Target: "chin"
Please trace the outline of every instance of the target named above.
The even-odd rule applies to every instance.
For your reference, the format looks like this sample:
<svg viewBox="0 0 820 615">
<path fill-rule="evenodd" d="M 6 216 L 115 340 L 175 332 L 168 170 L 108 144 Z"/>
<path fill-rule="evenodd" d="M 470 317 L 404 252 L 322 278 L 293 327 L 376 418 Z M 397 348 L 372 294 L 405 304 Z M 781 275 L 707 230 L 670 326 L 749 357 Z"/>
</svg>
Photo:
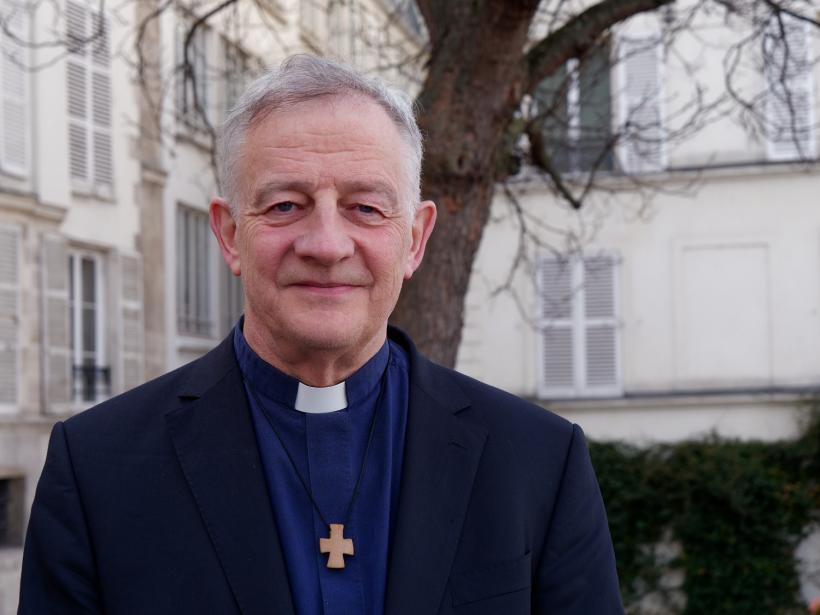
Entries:
<svg viewBox="0 0 820 615">
<path fill-rule="evenodd" d="M 363 339 L 366 335 L 361 326 L 351 322 L 349 318 L 328 316 L 319 316 L 307 322 L 293 323 L 290 329 L 291 337 L 298 340 L 301 345 L 318 351 L 343 350 L 361 345 Z"/>
</svg>

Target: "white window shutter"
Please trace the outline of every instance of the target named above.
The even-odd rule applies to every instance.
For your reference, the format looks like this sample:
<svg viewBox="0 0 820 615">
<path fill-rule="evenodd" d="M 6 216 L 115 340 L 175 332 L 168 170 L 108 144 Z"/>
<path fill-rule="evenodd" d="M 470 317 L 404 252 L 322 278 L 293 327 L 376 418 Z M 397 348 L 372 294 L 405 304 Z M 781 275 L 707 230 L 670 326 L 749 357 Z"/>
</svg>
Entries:
<svg viewBox="0 0 820 615">
<path fill-rule="evenodd" d="M 627 173 L 643 173 L 660 171 L 666 166 L 662 101 L 661 65 L 662 49 L 656 37 L 634 38 L 624 38 L 619 43 L 619 52 L 621 112 L 620 124 L 621 136 L 620 157 L 623 170 Z"/>
<path fill-rule="evenodd" d="M 110 65 L 110 20 L 106 15 L 90 10 L 84 3 L 68 0 L 66 7 L 66 26 L 68 42 L 67 71 L 67 92 L 69 127 L 69 162 L 71 178 L 88 190 L 93 186 L 109 188 L 113 182 L 112 149 L 112 95 Z"/>
<path fill-rule="evenodd" d="M 542 318 L 549 320 L 566 319 L 571 318 L 572 302 L 572 261 L 560 259 L 542 259 L 540 262 L 539 275 L 540 273 L 539 288 L 541 296 Z"/>
<path fill-rule="evenodd" d="M 0 227 L 0 406 L 15 405 L 19 402 L 20 342 L 19 338 L 20 320 L 20 303 L 21 233 L 17 227 Z"/>
<path fill-rule="evenodd" d="M 617 334 L 615 280 L 615 260 L 610 257 L 591 257 L 584 260 L 584 277 L 585 335 L 586 385 L 589 389 L 604 387 L 617 387 L 619 382 L 618 371 Z"/>
<path fill-rule="evenodd" d="M 0 31 L 0 84 L 0 115 L 2 119 L 0 127 L 0 168 L 7 172 L 21 176 L 27 176 L 29 172 L 29 152 L 28 99 L 27 48 L 18 41 L 28 41 L 28 16 L 24 5 L 8 0 L 0 0 L 0 15 L 5 27 L 5 31 Z"/>
<path fill-rule="evenodd" d="M 69 122 L 69 161 L 71 178 L 84 182 L 88 180 L 89 156 L 86 127 L 88 114 L 86 95 L 86 72 L 84 66 L 69 59 L 67 69 L 67 91 Z"/>
<path fill-rule="evenodd" d="M 92 18 L 92 31 L 95 38 L 91 51 L 91 108 L 92 144 L 94 164 L 93 175 L 93 183 L 98 186 L 111 186 L 113 179 L 112 156 L 112 105 L 110 63 L 110 20 L 106 15 L 94 12 Z"/>
<path fill-rule="evenodd" d="M 65 7 L 66 32 L 68 43 L 67 70 L 67 97 L 69 128 L 69 160 L 70 174 L 73 180 L 87 182 L 89 178 L 89 154 L 87 128 L 90 112 L 88 108 L 87 93 L 88 86 L 87 63 L 88 13 L 83 3 L 68 0 Z"/>
<path fill-rule="evenodd" d="M 144 336 L 142 290 L 142 264 L 139 256 L 128 254 L 119 254 L 119 270 L 120 290 L 119 294 L 121 327 L 120 328 L 120 358 L 119 356 L 121 390 L 128 390 L 142 383 L 144 379 L 143 371 L 144 351 Z"/>
<path fill-rule="evenodd" d="M 111 94 L 110 77 L 107 71 L 93 71 L 92 76 L 92 122 L 94 173 L 94 185 L 107 186 L 111 185 L 113 179 L 112 156 L 111 111 Z"/>
<path fill-rule="evenodd" d="M 814 108 L 810 24 L 782 13 L 779 21 L 774 16 L 767 25 L 763 39 L 764 72 L 766 91 L 766 116 L 767 156 L 773 160 L 813 159 L 816 154 L 816 143 L 814 131 Z"/>
<path fill-rule="evenodd" d="M 562 259 L 546 258 L 539 261 L 539 288 L 542 324 L 541 329 L 541 364 L 542 370 L 541 387 L 542 393 L 548 394 L 552 392 L 571 391 L 574 385 L 575 377 L 574 363 L 575 358 L 572 323 L 573 289 L 572 261 Z"/>
<path fill-rule="evenodd" d="M 573 332 L 571 327 L 546 326 L 543 331 L 543 343 L 542 347 L 543 357 L 543 385 L 550 390 L 572 389 L 574 385 L 574 364 L 575 356 L 573 344 Z"/>
<path fill-rule="evenodd" d="M 91 55 L 94 63 L 104 69 L 108 70 L 110 59 L 110 20 L 108 16 L 95 10 L 91 15 L 91 35 L 93 38 L 93 42 L 91 46 Z"/>
<path fill-rule="evenodd" d="M 47 235 L 43 239 L 41 270 L 43 283 L 43 339 L 44 391 L 45 407 L 48 412 L 60 411 L 59 405 L 68 403 L 71 399 L 71 355 L 70 344 L 68 257 L 66 241 L 60 237 Z"/>
</svg>

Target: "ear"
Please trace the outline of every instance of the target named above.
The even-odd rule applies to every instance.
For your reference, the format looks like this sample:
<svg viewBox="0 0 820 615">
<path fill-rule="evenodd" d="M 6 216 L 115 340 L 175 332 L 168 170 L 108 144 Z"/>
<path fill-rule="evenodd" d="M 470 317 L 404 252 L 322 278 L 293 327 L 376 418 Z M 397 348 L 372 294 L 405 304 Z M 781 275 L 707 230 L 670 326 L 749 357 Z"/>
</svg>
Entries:
<svg viewBox="0 0 820 615">
<path fill-rule="evenodd" d="M 219 244 L 224 259 L 233 274 L 237 276 L 241 276 L 240 256 L 237 241 L 237 224 L 229 205 L 223 199 L 215 198 L 210 203 L 209 212 L 210 226 Z"/>
<path fill-rule="evenodd" d="M 427 242 L 435 225 L 437 214 L 436 205 L 431 201 L 424 201 L 416 208 L 411 225 L 411 244 L 405 271 L 404 276 L 405 279 L 410 279 L 421 263 L 423 258 Z"/>
</svg>

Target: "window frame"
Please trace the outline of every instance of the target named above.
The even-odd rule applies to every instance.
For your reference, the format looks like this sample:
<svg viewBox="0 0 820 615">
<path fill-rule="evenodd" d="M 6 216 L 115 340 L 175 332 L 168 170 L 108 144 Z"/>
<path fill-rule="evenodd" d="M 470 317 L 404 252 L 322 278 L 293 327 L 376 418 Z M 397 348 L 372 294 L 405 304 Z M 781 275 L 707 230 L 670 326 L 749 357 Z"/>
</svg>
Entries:
<svg viewBox="0 0 820 615">
<path fill-rule="evenodd" d="M 607 250 L 588 254 L 574 254 L 564 257 L 543 254 L 538 256 L 536 266 L 536 281 L 537 315 L 536 319 L 537 381 L 537 396 L 542 399 L 562 399 L 608 397 L 621 397 L 623 390 L 620 309 L 619 300 L 621 296 L 620 283 L 621 260 L 615 251 Z M 590 385 L 588 377 L 587 327 L 596 326 L 612 326 L 614 339 L 614 383 L 610 385 Z M 585 265 L 589 260 L 604 258 L 611 262 L 613 316 L 590 318 L 586 315 Z M 548 329 L 569 329 L 571 333 L 572 361 L 571 369 L 572 386 L 550 386 L 545 380 L 545 367 L 546 336 Z M 565 262 L 569 269 L 569 317 L 546 318 L 542 275 L 542 269 L 547 262 Z"/>
<path fill-rule="evenodd" d="M 194 207 L 184 203 L 177 203 L 175 216 L 176 290 L 176 332 L 180 336 L 202 339 L 213 339 L 218 322 L 215 313 L 213 267 L 212 261 L 213 251 L 211 247 L 208 214 L 200 208 Z M 194 216 L 201 227 L 195 235 L 193 247 L 189 240 L 188 229 Z M 191 308 L 191 302 L 184 302 L 185 291 L 189 291 L 192 287 L 195 294 L 195 305 Z M 199 269 L 189 267 L 191 263 L 201 263 Z M 183 236 L 183 218 L 186 229 Z"/>
<path fill-rule="evenodd" d="M 69 279 L 69 299 L 68 303 L 69 313 L 71 369 L 71 399 L 74 404 L 96 403 L 109 398 L 112 393 L 112 378 L 108 343 L 108 300 L 105 267 L 107 260 L 104 254 L 86 249 L 68 248 Z M 87 260 L 93 263 L 94 289 L 94 325 L 95 345 L 93 357 L 95 373 L 94 378 L 95 387 L 92 398 L 85 398 L 82 380 L 78 375 L 78 370 L 88 367 L 85 363 L 87 351 L 82 348 L 83 334 L 83 312 L 86 302 L 81 298 L 84 279 L 82 263 Z"/>
<path fill-rule="evenodd" d="M 598 59 L 597 53 L 605 56 L 607 87 L 608 113 L 606 126 L 611 140 L 616 111 L 613 86 L 613 48 L 611 39 L 607 39 L 606 43 L 587 59 L 588 63 L 581 63 L 578 58 L 570 58 L 553 76 L 563 73 L 562 85 L 554 92 L 561 95 L 560 105 L 553 102 L 553 108 L 562 110 L 566 117 L 562 119 L 558 113 L 559 128 L 563 128 L 563 141 L 561 148 L 566 150 L 564 161 L 553 158 L 553 165 L 559 173 L 572 178 L 578 178 L 590 173 L 601 174 L 613 174 L 617 169 L 615 162 L 615 146 L 608 149 L 604 158 L 597 167 L 589 162 L 587 152 L 592 139 L 585 131 L 591 127 L 600 129 L 604 127 L 604 122 L 588 124 L 584 122 L 587 110 L 596 109 L 595 100 L 590 94 L 594 89 L 587 90 L 583 85 L 588 83 L 583 77 L 589 74 L 586 70 L 594 60 Z M 605 144 L 605 140 L 601 139 L 599 145 Z M 592 84 L 600 83 L 593 79 Z M 599 152 L 605 151 L 599 148 Z"/>
<path fill-rule="evenodd" d="M 184 67 L 184 51 L 185 39 L 193 23 L 193 16 L 183 11 L 177 11 L 176 16 L 174 49 L 175 81 L 174 113 L 178 132 L 204 136 L 208 131 L 208 125 L 213 123 L 213 92 L 208 72 L 212 67 L 212 58 L 215 37 L 212 29 L 206 24 L 200 24 L 194 34 L 190 46 L 192 79 L 188 79 Z M 195 98 L 202 110 L 201 114 L 195 104 Z M 196 48 L 201 45 L 201 52 Z"/>
</svg>

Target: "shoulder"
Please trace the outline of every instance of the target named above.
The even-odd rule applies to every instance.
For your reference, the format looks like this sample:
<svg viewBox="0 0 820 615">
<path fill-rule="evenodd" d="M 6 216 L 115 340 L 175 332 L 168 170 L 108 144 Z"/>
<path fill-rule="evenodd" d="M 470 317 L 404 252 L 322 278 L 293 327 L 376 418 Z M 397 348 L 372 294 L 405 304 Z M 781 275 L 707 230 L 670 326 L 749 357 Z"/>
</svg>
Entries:
<svg viewBox="0 0 820 615">
<path fill-rule="evenodd" d="M 440 371 L 441 377 L 451 380 L 464 394 L 469 400 L 469 406 L 461 413 L 465 419 L 478 423 L 487 428 L 489 433 L 508 438 L 517 443 L 536 442 L 539 447 L 549 443 L 552 448 L 562 448 L 570 442 L 574 434 L 574 427 L 572 423 L 543 407 L 461 373 L 432 363 L 432 369 Z"/>
<path fill-rule="evenodd" d="M 157 426 L 164 426 L 164 414 L 182 405 L 184 397 L 198 397 L 236 367 L 236 363 L 230 337 L 202 357 L 71 417 L 64 422 L 66 433 L 69 437 L 92 437 L 103 436 L 112 444 L 126 438 L 135 439 L 152 434 Z"/>
<path fill-rule="evenodd" d="M 401 346 L 409 359 L 410 384 L 413 389 L 421 390 L 443 407 L 453 409 L 457 418 L 473 424 L 486 432 L 490 441 L 517 450 L 519 454 L 535 459 L 547 456 L 552 459 L 565 456 L 574 439 L 582 434 L 580 428 L 545 408 L 456 371 L 434 363 L 419 353 L 408 336 L 392 326 L 390 332 L 391 340 Z"/>
</svg>

